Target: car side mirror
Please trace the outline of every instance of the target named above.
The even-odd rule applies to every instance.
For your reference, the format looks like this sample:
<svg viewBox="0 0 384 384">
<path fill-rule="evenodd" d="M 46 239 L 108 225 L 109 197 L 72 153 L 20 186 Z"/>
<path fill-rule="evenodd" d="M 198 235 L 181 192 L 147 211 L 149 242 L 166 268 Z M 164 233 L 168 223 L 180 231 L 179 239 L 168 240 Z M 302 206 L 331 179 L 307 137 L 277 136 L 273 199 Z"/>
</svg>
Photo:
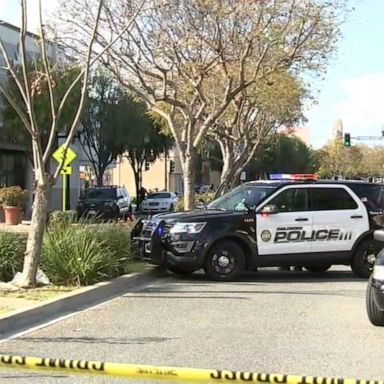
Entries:
<svg viewBox="0 0 384 384">
<path fill-rule="evenodd" d="M 374 239 L 381 242 L 384 242 L 384 230 L 375 230 L 373 234 Z"/>
<path fill-rule="evenodd" d="M 278 206 L 274 204 L 269 204 L 271 205 L 265 205 L 261 210 L 259 213 L 264 214 L 277 214 L 279 211 Z"/>
<path fill-rule="evenodd" d="M 197 203 L 196 204 L 196 208 L 199 209 L 206 209 L 207 207 L 205 201 L 202 199 L 198 199 Z"/>
</svg>

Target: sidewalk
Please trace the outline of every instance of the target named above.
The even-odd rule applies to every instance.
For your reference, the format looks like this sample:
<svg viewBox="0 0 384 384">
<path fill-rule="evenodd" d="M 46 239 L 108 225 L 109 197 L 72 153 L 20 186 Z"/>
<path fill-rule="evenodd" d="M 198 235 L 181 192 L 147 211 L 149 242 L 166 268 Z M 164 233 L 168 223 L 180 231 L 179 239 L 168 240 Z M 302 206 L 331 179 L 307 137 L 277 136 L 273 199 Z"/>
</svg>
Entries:
<svg viewBox="0 0 384 384">
<path fill-rule="evenodd" d="M 6 283 L 0 282 L 0 315 L 16 310 L 30 307 L 39 303 L 40 302 L 59 296 L 61 296 L 80 288 L 81 287 L 65 287 L 47 286 L 29 290 L 23 289 L 18 289 Z"/>
</svg>

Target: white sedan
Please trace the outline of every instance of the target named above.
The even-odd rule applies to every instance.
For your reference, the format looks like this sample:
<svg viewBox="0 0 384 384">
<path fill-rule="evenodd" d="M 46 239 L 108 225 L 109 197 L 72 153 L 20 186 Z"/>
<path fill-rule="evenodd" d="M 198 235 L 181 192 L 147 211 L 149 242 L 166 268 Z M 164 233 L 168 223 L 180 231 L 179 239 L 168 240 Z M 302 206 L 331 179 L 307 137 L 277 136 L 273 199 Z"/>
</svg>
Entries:
<svg viewBox="0 0 384 384">
<path fill-rule="evenodd" d="M 164 212 L 173 211 L 178 200 L 177 194 L 170 192 L 160 192 L 158 193 L 154 193 L 150 195 L 142 202 L 141 209 L 142 212 L 145 213 Z"/>
</svg>

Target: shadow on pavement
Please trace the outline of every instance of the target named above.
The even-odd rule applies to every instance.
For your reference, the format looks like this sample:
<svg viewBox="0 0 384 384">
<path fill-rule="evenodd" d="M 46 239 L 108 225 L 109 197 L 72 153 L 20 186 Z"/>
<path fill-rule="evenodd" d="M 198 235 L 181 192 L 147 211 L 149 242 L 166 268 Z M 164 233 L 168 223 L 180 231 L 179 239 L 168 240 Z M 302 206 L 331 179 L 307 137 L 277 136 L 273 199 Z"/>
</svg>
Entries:
<svg viewBox="0 0 384 384">
<path fill-rule="evenodd" d="M 214 281 L 210 281 L 204 274 L 199 272 L 185 276 L 177 275 L 170 273 L 164 275 L 168 278 L 174 280 L 174 282 L 182 282 L 183 284 L 194 285 L 201 285 L 205 286 L 208 284 L 234 284 L 239 285 L 251 283 L 258 283 L 271 282 L 275 284 L 298 283 L 319 283 L 342 282 L 364 282 L 368 280 L 357 277 L 350 271 L 329 271 L 321 273 L 316 273 L 305 271 L 294 271 L 266 270 L 260 269 L 256 272 L 246 272 L 239 278 L 233 281 L 228 282 Z"/>
</svg>

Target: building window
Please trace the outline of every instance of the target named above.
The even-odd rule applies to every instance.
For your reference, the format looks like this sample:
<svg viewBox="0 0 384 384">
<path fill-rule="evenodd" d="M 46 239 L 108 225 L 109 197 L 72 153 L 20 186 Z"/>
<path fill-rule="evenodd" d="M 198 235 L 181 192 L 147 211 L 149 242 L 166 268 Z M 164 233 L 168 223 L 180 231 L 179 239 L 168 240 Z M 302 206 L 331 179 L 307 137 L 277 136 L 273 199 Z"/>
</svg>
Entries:
<svg viewBox="0 0 384 384">
<path fill-rule="evenodd" d="M 11 151 L 3 151 L 0 155 L 0 187 L 18 185 L 25 189 L 25 171 L 24 173 L 25 165 L 25 155 L 23 152 Z"/>
</svg>

